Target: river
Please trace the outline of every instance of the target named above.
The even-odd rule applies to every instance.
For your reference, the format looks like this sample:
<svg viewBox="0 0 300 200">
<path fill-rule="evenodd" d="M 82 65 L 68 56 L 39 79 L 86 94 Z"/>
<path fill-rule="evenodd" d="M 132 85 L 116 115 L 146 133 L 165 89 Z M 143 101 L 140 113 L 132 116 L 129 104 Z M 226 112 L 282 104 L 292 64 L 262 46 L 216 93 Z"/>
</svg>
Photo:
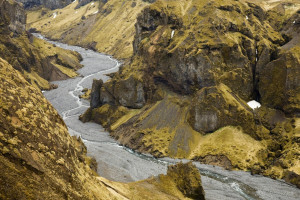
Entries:
<svg viewBox="0 0 300 200">
<path fill-rule="evenodd" d="M 189 162 L 186 160 L 180 160 L 168 158 L 156 159 L 150 155 L 141 154 L 120 145 L 113 139 L 109 135 L 100 125 L 91 122 L 83 123 L 77 118 L 89 107 L 89 102 L 78 97 L 84 88 L 91 88 L 93 79 L 102 79 L 104 82 L 110 79 L 105 74 L 116 72 L 121 64 L 110 56 L 82 48 L 57 42 L 49 41 L 59 47 L 79 52 L 84 59 L 81 63 L 84 67 L 77 71 L 80 76 L 67 80 L 52 82 L 58 85 L 57 89 L 44 92 L 45 97 L 49 100 L 63 118 L 68 128 L 71 135 L 80 136 L 87 147 L 88 155 L 94 157 L 99 165 L 97 169 L 99 175 L 113 181 L 126 182 L 136 181 L 148 178 L 148 177 L 166 173 L 168 165 L 178 162 Z M 275 180 L 265 177 L 257 175 L 253 176 L 249 172 L 237 171 L 230 171 L 217 167 L 194 162 L 200 171 L 203 185 L 205 191 L 206 199 L 211 200 L 224 200 L 245 199 L 250 200 L 254 199 L 275 200 L 295 200 L 300 198 L 300 190 L 295 187 L 280 180 Z M 33 34 L 37 37 L 44 39 L 44 37 L 38 34 Z"/>
</svg>

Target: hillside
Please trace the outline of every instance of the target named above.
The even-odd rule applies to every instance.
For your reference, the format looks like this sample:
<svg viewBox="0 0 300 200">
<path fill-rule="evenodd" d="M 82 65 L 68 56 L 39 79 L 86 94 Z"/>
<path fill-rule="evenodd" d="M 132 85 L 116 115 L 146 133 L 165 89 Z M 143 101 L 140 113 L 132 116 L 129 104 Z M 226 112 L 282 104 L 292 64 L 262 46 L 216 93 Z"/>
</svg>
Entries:
<svg viewBox="0 0 300 200">
<path fill-rule="evenodd" d="M 0 78 L 2 82 L 0 86 L 0 173 L 0 198 L 4 200 L 7 199 L 98 199 L 131 199 L 136 196 L 140 199 L 188 199 L 193 198 L 204 199 L 204 194 L 198 169 L 191 164 L 179 164 L 175 166 L 169 167 L 167 175 L 163 175 L 143 181 L 128 184 L 113 182 L 97 176 L 95 170 L 97 165 L 93 159 L 86 156 L 87 149 L 79 138 L 69 136 L 68 130 L 62 119 L 48 101 L 44 97 L 41 92 L 29 84 L 23 77 L 23 76 L 4 60 L 0 57 Z"/>
<path fill-rule="evenodd" d="M 228 169 L 240 169 L 277 178 L 282 178 L 299 185 L 300 165 L 299 161 L 300 79 L 300 57 L 299 28 L 300 22 L 299 1 L 285 2 L 266 1 L 270 4 L 257 4 L 244 1 L 225 0 L 221 1 L 202 1 L 190 0 L 186 1 L 160 0 L 145 8 L 137 19 L 133 48 L 134 54 L 130 63 L 122 66 L 119 72 L 113 75 L 113 79 L 104 84 L 98 81 L 94 82 L 91 98 L 91 108 L 80 118 L 84 121 L 92 120 L 103 125 L 111 131 L 111 135 L 124 145 L 142 152 L 150 153 L 158 157 L 169 156 L 177 158 L 186 158 L 222 166 Z M 261 104 L 260 108 L 253 109 L 246 103 L 254 100 Z"/>
<path fill-rule="evenodd" d="M 48 82 L 49 81 L 61 80 L 78 75 L 75 71 L 81 67 L 80 63 L 81 56 L 75 52 L 64 50 L 40 39 L 36 38 L 25 30 L 26 22 L 26 13 L 20 4 L 13 1 L 0 0 L 1 9 L 0 18 L 1 27 L 0 32 L 0 57 L 6 60 L 16 69 L 21 72 L 30 83 L 38 88 L 46 90 L 55 87 Z"/>
<path fill-rule="evenodd" d="M 56 40 L 70 44 L 77 45 L 93 49 L 97 51 L 113 55 L 114 57 L 122 59 L 127 59 L 131 56 L 133 51 L 132 47 L 132 43 L 135 32 L 135 28 L 134 26 L 137 16 L 145 6 L 149 5 L 148 1 L 136 0 L 123 1 L 115 0 L 111 0 L 109 1 L 95 1 L 78 8 L 77 2 L 69 5 L 61 9 L 53 10 L 49 10 L 44 8 L 40 9 L 36 9 L 28 11 L 27 27 L 28 29 L 40 32 L 47 37 Z"/>
</svg>

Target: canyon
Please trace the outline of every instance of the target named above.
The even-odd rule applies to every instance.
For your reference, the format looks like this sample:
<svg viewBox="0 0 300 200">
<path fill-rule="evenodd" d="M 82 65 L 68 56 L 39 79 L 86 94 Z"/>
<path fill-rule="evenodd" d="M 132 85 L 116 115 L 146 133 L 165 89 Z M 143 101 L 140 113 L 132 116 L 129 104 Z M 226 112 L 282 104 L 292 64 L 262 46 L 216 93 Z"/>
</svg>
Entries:
<svg viewBox="0 0 300 200">
<path fill-rule="evenodd" d="M 141 0 L 120 1 L 116 0 L 92 1 L 88 0 L 68 1 L 0 0 L 0 77 L 3 83 L 0 88 L 0 166 L 2 170 L 0 192 L 0 199 L 205 199 L 297 199 L 300 194 L 300 45 L 299 41 L 300 23 L 300 2 L 296 0 L 279 1 L 245 0 L 186 0 L 182 1 L 168 0 L 147 1 Z"/>
</svg>

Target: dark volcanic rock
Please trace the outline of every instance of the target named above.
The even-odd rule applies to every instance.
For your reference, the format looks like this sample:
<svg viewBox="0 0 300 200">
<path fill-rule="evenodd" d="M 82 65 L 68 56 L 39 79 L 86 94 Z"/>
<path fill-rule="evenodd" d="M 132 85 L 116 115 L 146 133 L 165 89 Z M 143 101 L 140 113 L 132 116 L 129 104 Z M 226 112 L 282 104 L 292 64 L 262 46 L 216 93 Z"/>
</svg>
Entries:
<svg viewBox="0 0 300 200">
<path fill-rule="evenodd" d="M 100 90 L 103 84 L 103 82 L 100 78 L 100 80 L 93 80 L 92 88 L 91 93 L 91 97 L 90 106 L 92 109 L 101 106 L 100 97 Z"/>
<path fill-rule="evenodd" d="M 291 171 L 288 171 L 284 173 L 284 180 L 293 184 L 295 184 L 299 189 L 300 187 L 300 175 L 297 174 Z"/>
<path fill-rule="evenodd" d="M 299 98 L 300 90 L 300 63 L 299 56 L 300 48 L 296 47 L 288 52 L 282 54 L 278 59 L 271 62 L 267 64 L 261 72 L 260 76 L 259 89 L 260 94 L 262 103 L 270 107 L 282 110 L 288 114 L 294 115 L 300 117 L 300 96 Z"/>
<path fill-rule="evenodd" d="M 15 33 L 20 34 L 24 32 L 25 31 L 26 21 L 26 14 L 24 10 L 19 3 L 13 3 L 6 0 L 0 0 L 0 17 L 1 31 L 3 31 L 3 25 L 10 27 L 9 28 L 9 30 Z"/>
<path fill-rule="evenodd" d="M 22 3 L 23 3 L 25 9 L 31 8 L 37 6 L 42 6 L 40 5 L 47 7 L 45 8 L 53 9 L 62 8 L 73 2 L 73 0 L 15 0 Z"/>
<path fill-rule="evenodd" d="M 105 85 L 106 86 L 101 89 L 100 95 L 100 99 L 102 104 L 103 104 L 107 103 L 120 105 L 131 108 L 140 108 L 144 106 L 145 102 L 145 93 L 144 91 L 142 82 L 138 80 L 132 76 L 130 76 L 130 77 L 126 79 L 119 82 L 114 83 Z"/>
<path fill-rule="evenodd" d="M 92 1 L 94 0 L 79 0 L 78 5 L 77 4 L 76 9 L 81 7 L 82 6 L 83 6 L 91 2 Z"/>
</svg>

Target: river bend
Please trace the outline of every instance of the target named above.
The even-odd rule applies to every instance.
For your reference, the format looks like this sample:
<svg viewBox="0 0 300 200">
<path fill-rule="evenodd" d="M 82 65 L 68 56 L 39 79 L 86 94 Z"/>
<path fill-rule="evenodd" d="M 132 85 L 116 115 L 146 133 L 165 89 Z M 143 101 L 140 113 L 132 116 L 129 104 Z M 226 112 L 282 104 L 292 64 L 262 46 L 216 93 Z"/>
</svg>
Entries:
<svg viewBox="0 0 300 200">
<path fill-rule="evenodd" d="M 77 118 L 89 107 L 89 102 L 78 98 L 84 88 L 91 88 L 93 79 L 102 79 L 104 82 L 110 79 L 105 74 L 116 72 L 121 64 L 110 56 L 75 46 L 49 41 L 59 47 L 79 52 L 82 56 L 83 60 L 81 63 L 84 67 L 77 71 L 80 76 L 67 80 L 52 82 L 58 85 L 58 89 L 44 92 L 45 97 L 49 100 L 63 118 L 68 128 L 71 135 L 80 136 L 87 147 L 88 155 L 94 157 L 98 164 L 98 171 L 99 175 L 113 181 L 126 182 L 136 181 L 160 174 L 165 174 L 169 164 L 173 164 L 180 161 L 189 162 L 186 160 L 181 160 L 168 158 L 160 159 L 156 159 L 149 155 L 140 154 L 128 148 L 119 145 L 115 140 L 110 137 L 108 132 L 100 125 L 91 122 L 83 123 Z M 206 199 L 213 200 L 224 200 L 245 199 L 250 200 L 254 199 L 275 200 L 295 200 L 300 198 L 300 190 L 293 186 L 288 184 L 283 181 L 278 181 L 262 176 L 252 176 L 250 173 L 241 171 L 228 171 L 221 168 L 194 162 L 200 171 L 203 185 L 206 195 Z M 33 34 L 37 37 L 44 39 L 44 37 L 38 34 Z"/>
</svg>

